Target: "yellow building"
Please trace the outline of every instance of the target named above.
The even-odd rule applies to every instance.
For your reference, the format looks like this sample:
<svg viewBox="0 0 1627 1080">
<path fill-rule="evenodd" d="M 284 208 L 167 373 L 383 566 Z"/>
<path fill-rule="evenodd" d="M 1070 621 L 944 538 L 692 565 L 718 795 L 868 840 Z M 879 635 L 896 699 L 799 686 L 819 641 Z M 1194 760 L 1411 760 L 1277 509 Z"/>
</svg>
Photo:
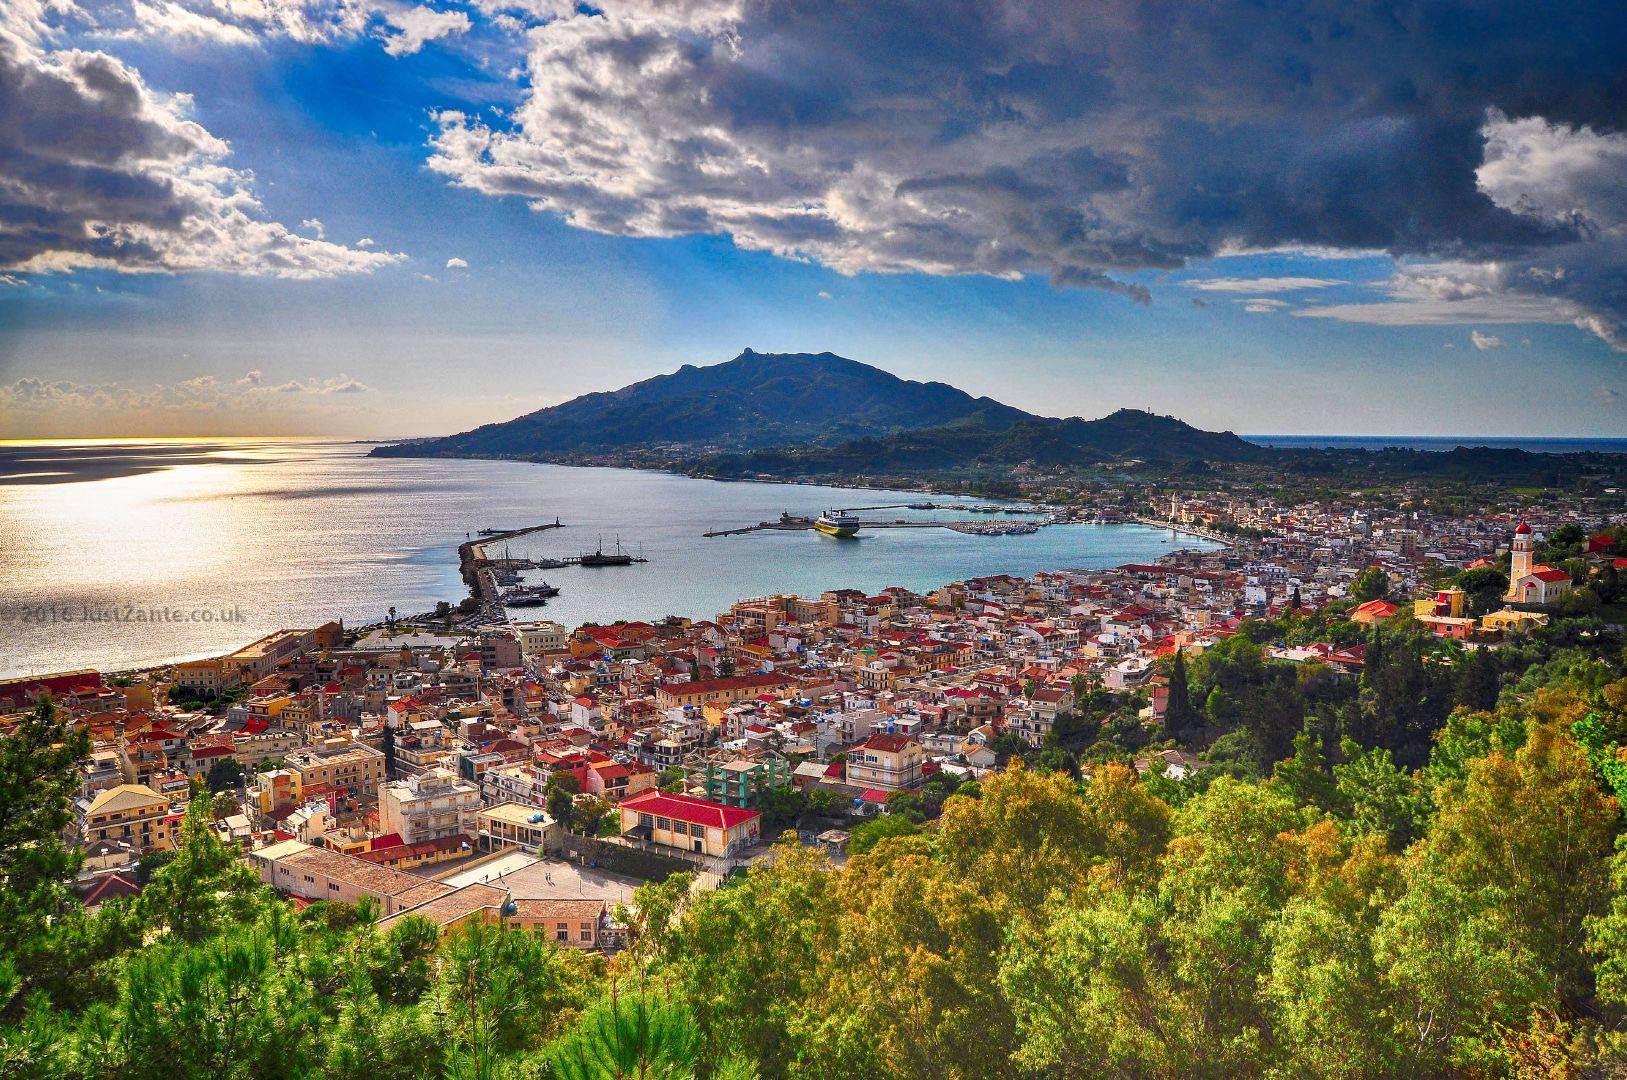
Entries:
<svg viewBox="0 0 1627 1080">
<path fill-rule="evenodd" d="M 846 767 L 847 784 L 857 787 L 890 791 L 913 787 L 920 783 L 924 753 L 920 744 L 905 736 L 881 734 L 874 734 L 848 753 Z"/>
<path fill-rule="evenodd" d="M 168 819 L 171 813 L 169 800 L 147 786 L 126 784 L 108 789 L 75 803 L 75 815 L 82 845 L 88 846 L 102 840 L 124 841 L 142 851 L 167 850 L 173 846 L 172 830 Z"/>
<path fill-rule="evenodd" d="M 685 795 L 649 791 L 624 800 L 619 806 L 624 836 L 652 844 L 710 856 L 724 856 L 758 841 L 761 814 L 754 810 L 728 806 Z"/>
<path fill-rule="evenodd" d="M 656 687 L 656 703 L 663 709 L 703 706 L 718 703 L 731 703 L 789 687 L 792 681 L 780 675 L 765 674 L 661 684 Z"/>
<path fill-rule="evenodd" d="M 1508 609 L 1486 614 L 1481 621 L 1481 628 L 1491 632 L 1522 632 L 1538 626 L 1546 625 L 1549 617 L 1540 613 Z"/>
<path fill-rule="evenodd" d="M 226 688 L 225 673 L 225 665 L 221 659 L 217 658 L 180 663 L 174 667 L 174 682 L 182 687 L 198 693 L 214 695 Z"/>
</svg>

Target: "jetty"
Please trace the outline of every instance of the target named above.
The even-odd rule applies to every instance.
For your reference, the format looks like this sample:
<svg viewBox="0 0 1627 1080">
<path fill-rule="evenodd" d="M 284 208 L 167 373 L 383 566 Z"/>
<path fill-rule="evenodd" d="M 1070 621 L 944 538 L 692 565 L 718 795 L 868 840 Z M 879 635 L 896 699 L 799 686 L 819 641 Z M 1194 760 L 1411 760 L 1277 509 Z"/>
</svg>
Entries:
<svg viewBox="0 0 1627 1080">
<path fill-rule="evenodd" d="M 1183 524 L 1165 519 L 1159 519 L 1137 514 L 1132 516 L 1139 523 L 1180 534 L 1201 538 L 1230 547 L 1239 543 L 1237 538 L 1199 527 Z"/>
<path fill-rule="evenodd" d="M 468 588 L 482 620 L 500 622 L 508 621 L 495 570 L 499 568 L 511 572 L 521 569 L 540 568 L 541 564 L 535 560 L 506 558 L 498 560 L 488 557 L 487 547 L 537 532 L 564 527 L 557 516 L 555 522 L 492 533 L 482 529 L 482 539 L 467 541 L 458 548 L 460 575 Z"/>
</svg>

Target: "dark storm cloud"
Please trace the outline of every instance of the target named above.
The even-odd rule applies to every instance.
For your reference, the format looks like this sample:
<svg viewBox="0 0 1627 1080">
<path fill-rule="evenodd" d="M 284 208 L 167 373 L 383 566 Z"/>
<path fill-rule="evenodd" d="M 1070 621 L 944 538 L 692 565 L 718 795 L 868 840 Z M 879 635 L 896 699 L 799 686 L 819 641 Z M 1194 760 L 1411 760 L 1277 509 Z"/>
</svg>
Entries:
<svg viewBox="0 0 1627 1080">
<path fill-rule="evenodd" d="M 1580 321 L 1604 335 L 1627 307 L 1610 275 L 1623 224 L 1608 213 L 1609 195 L 1627 180 L 1615 155 L 1594 153 L 1585 183 L 1568 174 L 1576 147 L 1615 137 L 1627 121 L 1627 7 L 1615 2 L 1550 5 L 1502 3 L 998 2 L 813 3 L 776 0 L 683 4 L 609 0 L 603 14 L 566 15 L 533 34 L 528 101 L 497 127 L 452 111 L 441 116 L 431 166 L 485 193 L 518 195 L 583 227 L 620 234 L 729 233 L 739 245 L 819 262 L 837 269 L 1047 276 L 1058 283 L 1120 288 L 1114 275 L 1245 249 L 1292 247 L 1382 251 L 1469 266 L 1563 262 L 1562 276 L 1518 274 L 1500 281 L 1500 293 L 1547 302 L 1551 321 Z M 1549 169 L 1490 189 L 1482 177 L 1504 122 L 1537 124 L 1555 146 Z M 1549 206 L 1548 191 L 1569 192 L 1575 205 Z"/>
</svg>

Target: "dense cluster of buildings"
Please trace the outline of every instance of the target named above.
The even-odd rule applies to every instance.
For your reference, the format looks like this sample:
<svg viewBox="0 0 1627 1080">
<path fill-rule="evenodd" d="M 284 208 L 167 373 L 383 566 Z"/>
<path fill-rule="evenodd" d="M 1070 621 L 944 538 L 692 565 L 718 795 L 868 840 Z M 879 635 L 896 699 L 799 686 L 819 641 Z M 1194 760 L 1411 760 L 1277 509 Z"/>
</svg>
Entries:
<svg viewBox="0 0 1627 1080">
<path fill-rule="evenodd" d="M 386 921 L 417 913 L 446 926 L 477 918 L 535 926 L 570 947 L 615 948 L 615 889 L 591 889 L 583 868 L 628 852 L 680 861 L 715 879 L 764 852 L 763 803 L 776 790 L 819 792 L 826 813 L 859 818 L 886 812 L 889 796 L 941 777 L 977 778 L 995 766 L 1002 735 L 1039 746 L 1086 688 L 1134 695 L 1150 723 L 1165 705 L 1160 658 L 1223 640 L 1245 619 L 1342 600 L 1365 569 L 1384 570 L 1389 596 L 1354 608 L 1356 621 L 1383 621 L 1411 602 L 1414 615 L 1442 635 L 1484 642 L 1524 627 L 1568 587 L 1532 559 L 1536 537 L 1569 519 L 1439 518 L 1319 505 L 1290 508 L 1174 499 L 1165 514 L 1189 529 L 1229 522 L 1264 536 L 1204 551 L 1183 550 L 1172 531 L 1170 554 L 1150 564 L 970 579 L 922 595 L 902 588 L 746 598 L 716 617 L 566 628 L 550 622 L 503 624 L 456 636 L 399 626 L 348 634 L 340 624 L 280 632 L 227 656 L 117 680 L 90 671 L 0 682 L 0 712 L 20 710 L 47 691 L 93 739 L 73 825 L 86 851 L 86 902 L 136 890 L 139 860 L 174 843 L 195 780 L 219 791 L 213 828 L 246 851 L 266 883 L 301 902 L 372 900 Z M 1498 559 L 1509 548 L 1513 565 L 1507 608 L 1471 619 L 1461 590 L 1424 588 L 1432 567 L 1466 568 Z M 1362 646 L 1316 643 L 1272 647 L 1272 655 L 1359 674 Z M 1137 764 L 1190 772 L 1203 762 L 1170 751 Z M 565 790 L 573 820 L 555 820 Z"/>
</svg>

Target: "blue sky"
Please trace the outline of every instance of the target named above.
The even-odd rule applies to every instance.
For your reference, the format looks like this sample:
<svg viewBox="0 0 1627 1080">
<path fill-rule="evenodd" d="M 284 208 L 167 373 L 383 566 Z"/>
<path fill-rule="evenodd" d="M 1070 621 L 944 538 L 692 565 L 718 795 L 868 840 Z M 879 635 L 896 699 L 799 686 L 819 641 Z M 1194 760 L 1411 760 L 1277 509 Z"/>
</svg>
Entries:
<svg viewBox="0 0 1627 1080">
<path fill-rule="evenodd" d="M 1408 31 L 1417 54 L 1356 109 L 1365 72 L 1330 46 L 1314 54 L 1339 95 L 1308 79 L 1240 98 L 1219 73 L 1205 98 L 1206 60 L 1277 74 L 1295 59 L 1292 43 L 1236 54 L 1254 8 L 1190 29 L 1207 47 L 1179 64 L 1195 86 L 1162 99 L 1150 40 L 1085 25 L 1037 53 L 1001 3 L 969 3 L 919 41 L 885 11 L 874 26 L 812 25 L 789 5 L 713 3 L 559 11 L 541 0 L 436 5 L 139 1 L 1 21 L 0 101 L 30 114 L 0 141 L 78 183 L 0 199 L 0 437 L 318 432 L 361 437 L 450 432 L 692 363 L 719 363 L 741 351 L 835 351 L 915 379 L 939 379 L 1044 414 L 1090 416 L 1133 405 L 1240 432 L 1626 436 L 1622 258 L 1627 249 L 1627 145 L 1614 104 L 1592 91 L 1622 78 L 1619 13 L 1542 31 L 1603 39 L 1561 71 L 1527 70 L 1516 91 L 1495 60 L 1534 32 L 1513 24 L 1479 42 L 1481 73 L 1434 88 L 1429 79 L 1454 63 L 1448 25 L 1432 47 L 1426 23 Z M 97 71 L 131 89 L 121 103 L 95 91 Z M 956 79 L 992 67 L 999 80 Z"/>
</svg>

